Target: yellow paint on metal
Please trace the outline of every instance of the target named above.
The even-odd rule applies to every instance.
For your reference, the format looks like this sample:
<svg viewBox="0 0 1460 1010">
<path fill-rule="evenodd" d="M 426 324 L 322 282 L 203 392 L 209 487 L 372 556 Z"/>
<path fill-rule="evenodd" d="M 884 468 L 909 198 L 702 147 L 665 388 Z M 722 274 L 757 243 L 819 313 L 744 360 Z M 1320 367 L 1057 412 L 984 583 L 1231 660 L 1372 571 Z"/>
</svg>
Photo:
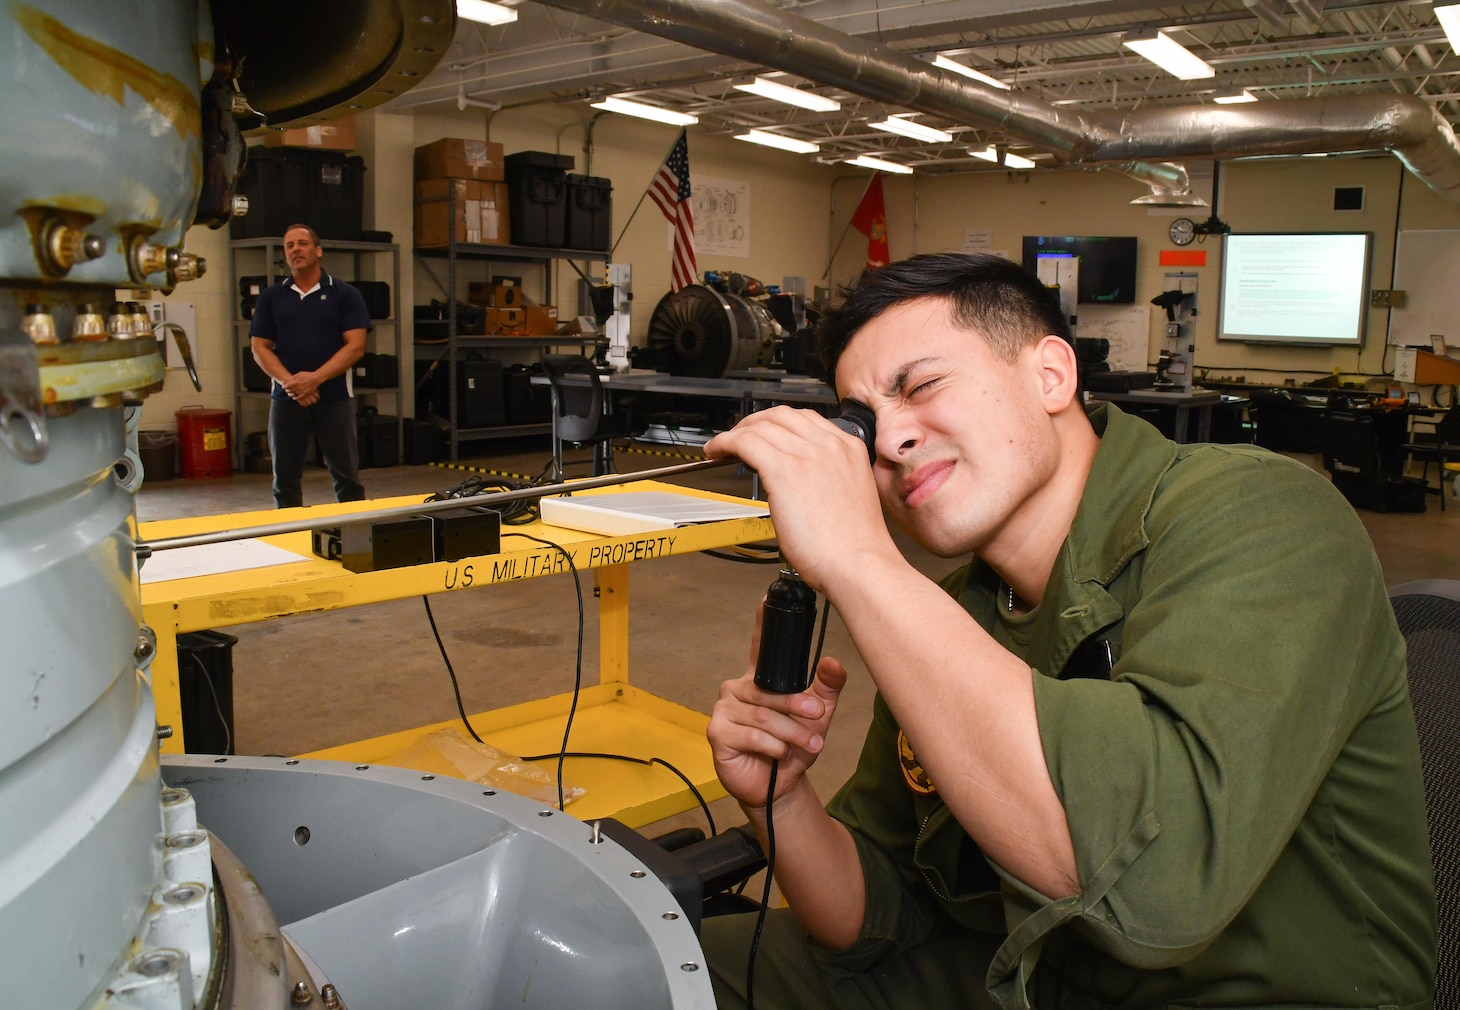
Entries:
<svg viewBox="0 0 1460 1010">
<path fill-rule="evenodd" d="M 143 396 L 161 389 L 165 378 L 165 368 L 153 340 L 108 340 L 94 343 L 78 342 L 37 347 L 41 399 L 47 405 L 89 400 L 95 397 L 126 392 Z"/>
<path fill-rule="evenodd" d="M 74 31 L 42 11 L 23 3 L 11 3 L 14 19 L 48 55 L 78 83 L 91 92 L 110 98 L 120 106 L 124 105 L 126 88 L 131 89 L 175 128 L 183 140 L 198 136 L 201 128 L 201 110 L 196 91 L 170 75 L 162 74 L 126 53 Z"/>
<path fill-rule="evenodd" d="M 658 757 L 684 772 L 709 802 L 727 795 L 716 777 L 705 733 L 709 717 L 623 684 L 590 686 L 581 692 L 569 745 L 569 750 L 619 754 L 644 760 Z M 578 800 L 568 803 L 567 812 L 583 820 L 612 816 L 635 828 L 693 808 L 697 802 L 679 778 L 665 768 L 603 759 L 568 759 L 564 779 L 586 790 Z M 524 704 L 469 716 L 472 726 L 488 745 L 517 756 L 558 752 L 572 695 L 566 693 Z M 299 755 L 304 758 L 376 764 L 430 734 L 448 728 L 466 735 L 458 719 Z M 549 760 L 537 765 L 555 775 L 557 762 Z"/>
<path fill-rule="evenodd" d="M 586 688 L 569 747 L 576 750 L 599 750 L 670 761 L 692 778 L 709 799 L 725 795 L 715 780 L 704 735 L 708 717 L 633 688 L 628 682 L 628 565 L 635 561 L 760 541 L 775 537 L 770 519 L 743 519 L 711 523 L 650 534 L 607 536 L 551 526 L 539 521 L 504 531 L 502 554 L 367 573 L 353 573 L 313 555 L 307 531 L 263 539 L 300 556 L 297 563 L 147 584 L 141 587 L 144 620 L 157 631 L 158 653 L 152 670 L 160 721 L 172 722 L 175 737 L 163 744 L 169 754 L 183 751 L 181 721 L 161 714 L 178 712 L 175 635 L 187 632 L 563 573 L 567 567 L 557 549 L 509 537 L 515 531 L 552 541 L 570 552 L 578 569 L 594 569 L 600 592 L 600 684 Z M 692 795 L 672 773 L 623 763 L 581 762 L 570 778 L 591 791 L 568 810 L 583 818 L 612 815 L 636 827 L 692 807 Z M 471 717 L 474 728 L 495 747 L 516 754 L 545 753 L 559 748 L 569 696 L 559 695 Z M 422 501 L 416 496 L 144 523 L 139 526 L 143 542 L 312 516 L 329 517 Z M 370 763 L 449 723 L 442 723 L 307 755 Z M 652 481 L 640 481 L 584 494 L 673 491 L 707 499 L 754 505 L 744 499 Z"/>
<path fill-rule="evenodd" d="M 600 652 L 600 683 L 628 683 L 629 591 L 629 573 L 627 563 L 595 569 L 594 575 L 599 598 Z"/>
</svg>

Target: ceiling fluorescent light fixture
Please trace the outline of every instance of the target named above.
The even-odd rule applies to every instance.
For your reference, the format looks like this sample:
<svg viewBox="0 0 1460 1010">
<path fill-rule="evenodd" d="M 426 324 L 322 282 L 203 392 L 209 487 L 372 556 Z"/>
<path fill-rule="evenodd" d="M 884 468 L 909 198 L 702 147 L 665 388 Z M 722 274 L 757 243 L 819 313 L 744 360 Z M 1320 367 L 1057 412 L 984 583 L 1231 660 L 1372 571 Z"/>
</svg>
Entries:
<svg viewBox="0 0 1460 1010">
<path fill-rule="evenodd" d="M 741 80 L 734 82 L 732 86 L 736 89 L 762 97 L 812 111 L 823 112 L 837 111 L 841 107 L 839 102 L 814 93 L 791 87 L 763 77 L 757 76 L 749 80 Z"/>
<path fill-rule="evenodd" d="M 1189 80 L 1211 78 L 1215 76 L 1215 71 L 1209 64 L 1170 37 L 1159 31 L 1138 31 L 1126 33 L 1122 44 L 1181 80 Z"/>
<path fill-rule="evenodd" d="M 672 125 L 688 126 L 699 122 L 696 116 L 616 97 L 608 97 L 599 102 L 592 103 L 591 107 L 603 110 Z"/>
<path fill-rule="evenodd" d="M 953 138 L 952 134 L 927 126 L 921 123 L 898 117 L 890 117 L 882 122 L 869 122 L 870 127 L 924 142 L 951 142 Z"/>
<path fill-rule="evenodd" d="M 1236 104 L 1249 103 L 1258 101 L 1257 97 L 1245 89 L 1221 89 L 1214 94 L 1213 101 L 1218 104 Z"/>
<path fill-rule="evenodd" d="M 518 13 L 516 9 L 486 0 L 456 0 L 456 10 L 459 18 L 489 25 L 501 25 L 517 21 Z"/>
<path fill-rule="evenodd" d="M 1435 4 L 1433 10 L 1450 44 L 1452 51 L 1460 51 L 1460 4 Z"/>
<path fill-rule="evenodd" d="M 1036 167 L 1036 163 L 1029 158 L 1005 151 L 1003 162 L 1004 167 L 1009 169 L 1024 170 Z M 970 156 L 997 164 L 999 160 L 997 149 L 993 147 L 986 148 L 970 148 L 967 152 Z"/>
<path fill-rule="evenodd" d="M 897 174 L 913 174 L 914 169 L 907 166 L 865 155 L 848 160 L 844 163 L 865 168 Z"/>
<path fill-rule="evenodd" d="M 1010 85 L 993 77 L 940 54 L 934 57 L 932 64 L 938 67 L 978 81 L 993 87 L 1005 90 L 1012 90 Z"/>
<path fill-rule="evenodd" d="M 813 143 L 765 131 L 753 129 L 744 134 L 735 134 L 735 139 L 796 153 L 806 154 L 815 153 L 820 149 L 818 144 Z"/>
</svg>

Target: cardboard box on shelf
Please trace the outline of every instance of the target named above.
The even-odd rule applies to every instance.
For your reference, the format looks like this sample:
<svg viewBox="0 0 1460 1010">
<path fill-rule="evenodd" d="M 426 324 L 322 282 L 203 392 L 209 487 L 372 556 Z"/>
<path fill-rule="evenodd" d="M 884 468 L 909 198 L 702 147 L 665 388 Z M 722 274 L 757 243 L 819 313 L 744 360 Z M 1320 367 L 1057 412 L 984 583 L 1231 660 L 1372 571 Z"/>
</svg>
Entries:
<svg viewBox="0 0 1460 1010">
<path fill-rule="evenodd" d="M 415 177 L 418 181 L 427 179 L 454 178 L 497 182 L 505 179 L 503 146 L 499 143 L 452 138 L 445 138 L 416 148 L 414 156 Z"/>
<path fill-rule="evenodd" d="M 473 281 L 469 283 L 467 299 L 469 303 L 502 308 L 523 307 L 527 302 L 523 290 L 520 286 Z"/>
<path fill-rule="evenodd" d="M 493 332 L 503 335 L 526 335 L 526 320 L 525 309 L 520 308 L 503 308 L 489 309 L 488 312 L 495 312 L 497 319 L 497 326 Z"/>
<path fill-rule="evenodd" d="M 264 145 L 270 147 L 306 147 L 345 151 L 353 151 L 356 147 L 356 119 L 352 116 L 321 123 L 282 131 L 271 130 L 264 134 Z"/>
<path fill-rule="evenodd" d="M 471 244 L 505 244 L 510 233 L 504 183 L 481 183 L 467 179 L 442 179 L 420 180 L 415 186 L 414 243 L 417 248 L 439 248 L 447 245 L 454 233 L 456 242 Z M 454 196 L 456 222 L 449 222 L 450 199 Z"/>
<path fill-rule="evenodd" d="M 557 334 L 558 320 L 557 306 L 548 305 L 533 305 L 525 307 L 525 327 L 527 335 L 538 336 L 551 336 Z"/>
</svg>

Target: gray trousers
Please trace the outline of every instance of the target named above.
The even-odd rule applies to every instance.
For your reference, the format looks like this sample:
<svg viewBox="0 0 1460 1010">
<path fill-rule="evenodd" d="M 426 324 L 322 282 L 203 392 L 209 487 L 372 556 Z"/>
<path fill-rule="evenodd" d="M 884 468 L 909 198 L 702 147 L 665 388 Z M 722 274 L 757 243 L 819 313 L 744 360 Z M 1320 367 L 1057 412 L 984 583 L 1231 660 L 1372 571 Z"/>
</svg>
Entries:
<svg viewBox="0 0 1460 1010">
<path fill-rule="evenodd" d="M 358 473 L 358 455 L 354 399 L 318 403 L 305 407 L 292 400 L 271 399 L 268 434 L 273 464 L 273 497 L 278 508 L 303 506 L 302 477 L 312 438 L 318 442 L 325 464 L 332 476 L 336 501 L 342 502 L 364 500 L 365 494 Z"/>
</svg>

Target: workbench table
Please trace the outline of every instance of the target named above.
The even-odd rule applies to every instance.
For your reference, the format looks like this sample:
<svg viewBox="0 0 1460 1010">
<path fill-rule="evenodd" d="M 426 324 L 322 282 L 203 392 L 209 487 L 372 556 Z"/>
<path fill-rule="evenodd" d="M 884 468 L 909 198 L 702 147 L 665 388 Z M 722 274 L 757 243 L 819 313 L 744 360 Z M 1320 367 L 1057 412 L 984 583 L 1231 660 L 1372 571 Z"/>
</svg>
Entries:
<svg viewBox="0 0 1460 1010">
<path fill-rule="evenodd" d="M 178 634 L 435 593 L 459 591 L 568 571 L 562 556 L 553 548 L 505 536 L 515 531 L 559 544 L 569 552 L 583 577 L 591 568 L 598 594 L 600 667 L 598 683 L 582 689 L 569 749 L 662 758 L 683 771 L 709 800 L 725 795 L 715 776 L 704 734 L 709 717 L 634 688 L 628 683 L 628 570 L 631 562 L 771 539 L 775 533 L 769 518 L 749 518 L 625 536 L 606 536 L 537 523 L 504 528 L 501 554 L 357 574 L 312 554 L 308 531 L 269 537 L 264 541 L 299 555 L 297 563 L 142 584 L 143 619 L 156 633 L 157 649 L 150 668 L 159 724 L 172 726 L 173 735 L 161 744 L 164 752 L 183 752 L 177 645 Z M 565 779 L 586 789 L 584 797 L 568 804 L 567 811 L 584 820 L 611 815 L 635 827 L 694 807 L 692 794 L 677 777 L 661 768 L 614 761 L 569 759 Z M 471 722 L 487 743 L 515 756 L 558 751 L 572 695 L 567 693 L 471 716 Z M 139 532 L 144 541 L 321 516 L 336 516 L 425 500 L 420 496 L 143 523 Z M 454 720 L 301 755 L 367 764 L 395 752 L 435 730 L 460 725 Z M 742 499 L 647 480 L 585 494 L 667 490 L 716 500 L 754 505 Z"/>
</svg>

